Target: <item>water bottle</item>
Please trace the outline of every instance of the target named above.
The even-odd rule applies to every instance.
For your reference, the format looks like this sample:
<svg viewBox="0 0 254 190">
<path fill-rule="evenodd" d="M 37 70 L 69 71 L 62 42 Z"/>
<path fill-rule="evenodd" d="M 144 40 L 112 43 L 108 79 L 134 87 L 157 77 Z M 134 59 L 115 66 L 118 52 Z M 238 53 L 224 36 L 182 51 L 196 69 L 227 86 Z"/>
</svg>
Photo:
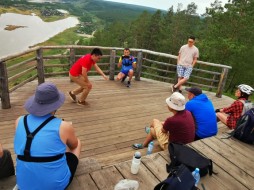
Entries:
<svg viewBox="0 0 254 190">
<path fill-rule="evenodd" d="M 197 187 L 200 180 L 200 177 L 199 168 L 196 168 L 192 173 L 193 176 L 195 180 L 195 186 Z"/>
<path fill-rule="evenodd" d="M 147 155 L 153 154 L 152 153 L 154 145 L 153 141 L 152 141 L 148 144 Z"/>
<path fill-rule="evenodd" d="M 137 151 L 136 153 L 135 151 L 135 153 L 132 160 L 131 171 L 132 174 L 137 174 L 141 163 L 141 153 Z"/>
</svg>

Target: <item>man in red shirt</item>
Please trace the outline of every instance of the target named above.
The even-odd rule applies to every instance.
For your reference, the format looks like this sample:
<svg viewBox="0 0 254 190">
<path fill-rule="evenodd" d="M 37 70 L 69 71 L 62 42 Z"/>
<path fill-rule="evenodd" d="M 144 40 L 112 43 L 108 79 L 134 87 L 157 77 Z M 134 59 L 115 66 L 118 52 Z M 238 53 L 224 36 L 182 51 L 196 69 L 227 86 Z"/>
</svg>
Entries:
<svg viewBox="0 0 254 190">
<path fill-rule="evenodd" d="M 194 141 L 195 133 L 195 125 L 193 117 L 191 113 L 187 110 L 185 110 L 185 98 L 182 94 L 178 92 L 174 92 L 170 97 L 165 100 L 168 106 L 168 110 L 173 113 L 173 116 L 169 117 L 163 123 L 157 119 L 153 119 L 153 120 L 150 126 L 145 128 L 146 133 L 148 134 L 143 144 L 133 144 L 132 147 L 134 149 L 141 149 L 148 146 L 149 142 L 155 139 L 157 139 L 161 148 L 164 150 L 168 148 L 168 143 L 171 142 L 185 144 L 189 143 Z"/>
<path fill-rule="evenodd" d="M 89 93 L 92 88 L 92 85 L 88 78 L 88 73 L 93 65 L 95 69 L 99 74 L 101 74 L 105 80 L 108 80 L 108 78 L 99 67 L 96 63 L 101 59 L 102 53 L 100 49 L 98 48 L 94 48 L 90 54 L 87 54 L 76 61 L 69 71 L 69 75 L 71 80 L 80 86 L 80 87 L 77 88 L 69 92 L 69 95 L 73 102 L 77 102 L 78 105 L 85 105 L 86 103 L 85 101 Z M 81 93 L 82 93 L 79 100 L 77 100 L 76 95 L 80 94 Z"/>
</svg>

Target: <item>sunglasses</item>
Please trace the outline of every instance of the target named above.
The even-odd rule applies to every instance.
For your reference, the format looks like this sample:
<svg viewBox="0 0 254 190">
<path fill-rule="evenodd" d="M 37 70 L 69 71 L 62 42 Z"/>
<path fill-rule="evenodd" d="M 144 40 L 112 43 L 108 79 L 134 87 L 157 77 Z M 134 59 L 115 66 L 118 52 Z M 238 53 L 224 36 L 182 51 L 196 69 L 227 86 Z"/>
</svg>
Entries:
<svg viewBox="0 0 254 190">
<path fill-rule="evenodd" d="M 190 41 L 189 39 L 188 43 L 194 43 L 194 41 Z"/>
</svg>

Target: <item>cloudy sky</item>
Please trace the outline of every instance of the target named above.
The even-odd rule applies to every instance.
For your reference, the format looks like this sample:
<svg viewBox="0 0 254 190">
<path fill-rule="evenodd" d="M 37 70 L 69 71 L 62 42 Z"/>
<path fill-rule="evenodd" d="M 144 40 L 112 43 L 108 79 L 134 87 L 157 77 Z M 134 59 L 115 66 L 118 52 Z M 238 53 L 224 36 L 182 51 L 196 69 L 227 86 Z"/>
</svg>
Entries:
<svg viewBox="0 0 254 190">
<path fill-rule="evenodd" d="M 188 4 L 189 4 L 192 2 L 194 2 L 198 7 L 197 13 L 200 14 L 201 14 L 205 13 L 206 7 L 212 7 L 209 5 L 215 1 L 216 0 L 105 0 L 108 1 L 112 1 L 116 2 L 132 4 L 139 5 L 156 8 L 158 9 L 167 10 L 172 6 L 174 7 L 174 10 L 176 10 L 178 3 L 182 3 L 183 7 L 182 9 L 186 9 Z M 223 6 L 224 6 L 224 4 L 228 2 L 228 0 L 219 0 L 221 1 Z"/>
</svg>

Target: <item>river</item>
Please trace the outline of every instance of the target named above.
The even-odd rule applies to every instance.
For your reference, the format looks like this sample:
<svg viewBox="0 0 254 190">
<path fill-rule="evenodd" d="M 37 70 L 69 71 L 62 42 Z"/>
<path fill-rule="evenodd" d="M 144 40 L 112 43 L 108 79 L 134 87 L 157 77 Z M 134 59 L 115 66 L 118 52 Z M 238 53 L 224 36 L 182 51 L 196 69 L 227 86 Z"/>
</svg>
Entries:
<svg viewBox="0 0 254 190">
<path fill-rule="evenodd" d="M 13 54 L 21 52 L 25 50 L 29 49 L 29 47 L 45 41 L 59 33 L 69 28 L 76 26 L 79 22 L 76 17 L 70 17 L 60 20 L 52 22 L 44 22 L 40 17 L 33 15 L 24 15 L 12 13 L 6 13 L 0 15 L 0 58 Z M 8 25 L 23 26 L 10 31 L 4 29 Z"/>
</svg>

